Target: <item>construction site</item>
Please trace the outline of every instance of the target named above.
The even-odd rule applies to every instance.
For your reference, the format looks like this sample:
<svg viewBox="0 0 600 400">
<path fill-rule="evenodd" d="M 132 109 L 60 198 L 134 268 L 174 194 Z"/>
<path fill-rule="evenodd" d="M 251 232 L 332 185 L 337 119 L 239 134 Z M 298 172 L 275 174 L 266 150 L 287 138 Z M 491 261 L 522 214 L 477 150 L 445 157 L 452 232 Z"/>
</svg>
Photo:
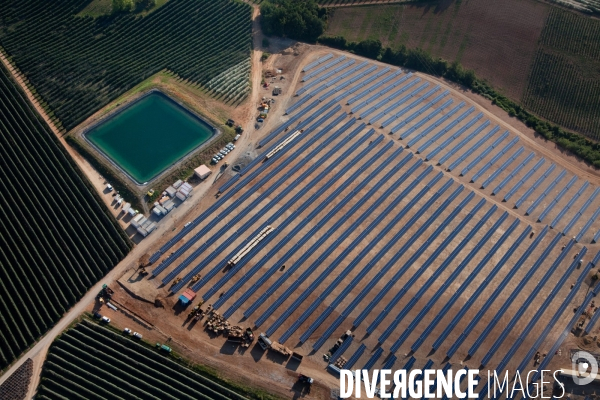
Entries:
<svg viewBox="0 0 600 400">
<path fill-rule="evenodd" d="M 299 372 L 315 381 L 307 397 L 326 398 L 338 387 L 339 369 L 462 368 L 519 371 L 570 366 L 570 350 L 583 343 L 592 354 L 600 351 L 594 339 L 600 327 L 593 298 L 600 289 L 598 284 L 600 179 L 582 163 L 533 137 L 531 132 L 441 80 L 329 49 L 311 47 L 300 55 L 287 52 L 270 61 L 285 73 L 285 80 L 277 78 L 278 100 L 256 104 L 261 121 L 233 165 L 238 165 L 215 182 L 181 226 L 176 225 L 152 247 L 142 265 L 132 265 L 120 279 L 112 299 L 145 323 L 149 335 L 169 337 L 174 350 L 217 366 L 245 370 L 249 379 L 282 395 L 296 383 Z M 273 85 L 260 88 L 266 98 L 273 97 Z M 484 379 L 477 391 L 486 389 Z"/>
</svg>

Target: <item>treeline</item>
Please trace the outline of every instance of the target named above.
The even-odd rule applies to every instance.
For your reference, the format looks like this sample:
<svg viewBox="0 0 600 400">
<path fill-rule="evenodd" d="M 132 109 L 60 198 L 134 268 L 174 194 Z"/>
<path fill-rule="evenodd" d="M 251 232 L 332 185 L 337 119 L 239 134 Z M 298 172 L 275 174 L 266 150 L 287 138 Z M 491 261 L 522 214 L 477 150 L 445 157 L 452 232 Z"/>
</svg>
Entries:
<svg viewBox="0 0 600 400">
<path fill-rule="evenodd" d="M 69 308 L 79 300 L 90 288 L 127 255 L 133 245 L 103 204 L 54 135 L 27 101 L 4 67 L 0 66 L 0 169 L 0 282 L 0 370 L 9 365 L 55 324 Z"/>
<path fill-rule="evenodd" d="M 214 378 L 205 373 L 199 373 L 190 368 L 185 367 L 158 349 L 152 348 L 144 342 L 137 342 L 114 329 L 106 328 L 85 319 L 80 323 L 63 333 L 51 346 L 42 371 L 36 399 L 113 399 L 124 398 L 128 399 L 209 400 L 235 400 L 260 399 L 269 400 L 273 397 L 263 392 L 239 386 L 219 378 Z"/>
<path fill-rule="evenodd" d="M 441 58 L 434 59 L 429 53 L 419 48 L 410 50 L 403 45 L 398 49 L 384 48 L 379 40 L 367 40 L 359 42 L 351 42 L 340 36 L 323 36 L 318 39 L 319 43 L 342 50 L 349 51 L 362 56 L 379 60 L 386 63 L 412 69 L 436 76 L 442 77 L 465 86 L 474 92 L 487 98 L 507 112 L 512 116 L 516 117 L 546 139 L 571 152 L 596 168 L 600 168 L 600 144 L 592 141 L 579 134 L 568 131 L 556 125 L 541 119 L 536 116 L 505 96 L 499 93 L 485 81 L 476 77 L 474 71 L 463 68 L 461 64 L 455 62 L 451 63 Z"/>
<path fill-rule="evenodd" d="M 96 18 L 76 16 L 90 0 L 64 0 L 52 3 L 52 11 L 48 11 L 47 2 L 40 0 L 0 0 L 0 45 L 14 64 L 23 74 L 57 126 L 71 130 L 95 112 L 144 80 L 166 68 L 191 83 L 204 85 L 223 72 L 249 59 L 252 43 L 252 6 L 240 1 L 222 0 L 170 0 L 156 11 L 142 17 L 132 12 L 118 12 Z M 116 6 L 126 8 L 132 3 L 124 1 Z M 133 1 L 143 7 L 151 3 Z"/>
<path fill-rule="evenodd" d="M 323 33 L 326 26 L 327 13 L 325 9 L 319 6 L 315 0 L 269 0 L 261 3 L 260 7 L 261 13 L 261 26 L 264 33 L 268 35 L 272 35 L 290 38 L 314 43 L 317 39 Z"/>
</svg>

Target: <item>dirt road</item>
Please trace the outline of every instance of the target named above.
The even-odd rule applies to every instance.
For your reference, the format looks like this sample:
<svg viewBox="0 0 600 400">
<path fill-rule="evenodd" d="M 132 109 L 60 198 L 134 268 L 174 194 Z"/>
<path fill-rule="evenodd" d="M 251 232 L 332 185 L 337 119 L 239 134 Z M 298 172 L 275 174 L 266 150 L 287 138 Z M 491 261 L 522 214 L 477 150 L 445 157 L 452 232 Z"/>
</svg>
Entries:
<svg viewBox="0 0 600 400">
<path fill-rule="evenodd" d="M 125 270 L 135 265 L 141 256 L 145 254 L 154 243 L 161 240 L 164 235 L 175 227 L 186 214 L 200 202 L 210 185 L 201 185 L 202 190 L 195 190 L 193 197 L 184 203 L 162 220 L 158 229 L 149 236 L 136 245 L 129 255 L 117 265 L 99 282 L 90 289 L 85 296 L 64 315 L 49 332 L 48 332 L 8 370 L 0 378 L 0 385 L 27 359 L 31 358 L 34 363 L 33 377 L 29 389 L 28 398 L 32 398 L 39 383 L 41 370 L 48 350 L 53 340 L 73 322 L 86 308 L 92 302 L 104 283 L 111 285 L 123 274 Z M 262 70 L 261 60 L 262 52 L 260 48 L 262 37 L 257 19 L 259 12 L 258 7 L 254 7 L 253 15 L 254 23 L 253 30 L 255 50 L 252 55 L 252 91 L 248 108 L 249 110 L 247 121 L 244 125 L 246 133 L 253 130 L 252 112 L 259 99 Z M 48 124 L 81 168 L 86 169 L 86 175 L 90 176 L 89 165 L 68 146 L 61 137 L 61 133 L 51 122 L 44 110 L 36 100 L 16 71 L 8 62 L 4 54 L 0 53 L 0 59 L 9 70 L 36 109 Z M 96 188 L 111 210 L 110 203 L 113 197 L 102 194 L 103 185 L 93 181 Z M 250 140 L 249 135 L 243 135 L 236 150 L 240 151 L 248 145 Z"/>
</svg>

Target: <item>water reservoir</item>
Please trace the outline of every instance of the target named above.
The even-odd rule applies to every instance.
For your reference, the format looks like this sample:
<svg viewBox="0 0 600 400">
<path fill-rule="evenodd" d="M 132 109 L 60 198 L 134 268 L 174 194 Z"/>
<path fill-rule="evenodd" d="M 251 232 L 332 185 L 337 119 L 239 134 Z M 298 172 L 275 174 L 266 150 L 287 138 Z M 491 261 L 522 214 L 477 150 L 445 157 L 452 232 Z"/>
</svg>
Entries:
<svg viewBox="0 0 600 400">
<path fill-rule="evenodd" d="M 215 131 L 212 126 L 161 92 L 153 91 L 120 110 L 85 133 L 85 137 L 108 158 L 140 184 L 151 180 L 186 155 L 211 138 Z"/>
</svg>

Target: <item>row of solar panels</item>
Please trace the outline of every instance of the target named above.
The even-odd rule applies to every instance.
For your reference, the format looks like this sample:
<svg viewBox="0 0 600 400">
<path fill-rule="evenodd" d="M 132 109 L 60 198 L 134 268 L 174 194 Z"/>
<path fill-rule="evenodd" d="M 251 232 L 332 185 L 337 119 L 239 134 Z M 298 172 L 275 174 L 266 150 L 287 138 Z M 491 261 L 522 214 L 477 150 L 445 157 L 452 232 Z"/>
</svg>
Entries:
<svg viewBox="0 0 600 400">
<path fill-rule="evenodd" d="M 234 215 L 229 221 L 219 232 L 209 237 L 206 243 L 205 243 L 187 258 L 197 258 L 199 254 L 214 243 L 229 231 L 233 225 L 249 214 L 253 215 L 242 227 L 236 230 L 236 234 L 228 237 L 210 256 L 203 258 L 202 262 L 186 275 L 180 283 L 173 286 L 171 290 L 175 291 L 179 290 L 184 282 L 203 270 L 208 264 L 231 244 L 240 238 L 255 222 L 260 220 L 264 212 L 257 212 L 258 205 L 275 191 L 279 189 L 283 186 L 285 190 L 278 192 L 278 196 L 269 203 L 269 208 L 285 197 L 285 195 L 296 187 L 294 184 L 285 186 L 284 182 L 294 173 L 290 170 L 281 177 L 277 183 L 273 184 L 267 189 L 262 192 L 250 205 L 246 205 L 245 211 L 236 206 Z M 300 148 L 305 151 L 315 140 L 332 128 L 334 124 L 343 120 L 344 114 L 331 123 L 327 130 L 323 130 Z M 207 274 L 191 288 L 196 291 L 200 288 L 217 273 L 220 266 L 220 263 L 211 273 Z M 278 173 L 295 159 L 290 157 L 282 162 L 279 169 L 272 172 L 263 178 L 263 181 L 269 181 L 273 173 Z M 309 172 L 313 172 L 319 166 L 318 162 L 297 179 L 298 183 L 308 178 Z M 336 147 L 323 156 L 321 162 L 323 162 L 334 156 L 336 151 L 341 147 Z M 272 239 L 272 234 L 266 241 L 261 242 L 261 246 L 257 246 L 247 257 L 259 250 Z M 165 279 L 171 278 L 183 270 L 178 266 L 175 270 L 170 273 Z M 321 125 L 328 116 L 325 116 L 310 128 L 311 130 Z M 325 148 L 326 144 L 323 144 L 315 150 L 319 151 Z M 183 268 L 190 264 L 184 262 Z M 311 182 L 310 185 L 314 185 L 318 182 Z M 279 209 L 278 214 L 284 211 Z M 300 151 L 295 154 L 302 154 Z"/>
<path fill-rule="evenodd" d="M 346 171 L 340 170 L 319 188 L 311 197 L 294 208 L 291 207 L 305 194 L 307 190 L 311 190 L 316 184 L 323 180 L 329 171 L 324 169 L 319 175 L 311 180 L 306 187 L 272 215 L 266 223 L 272 223 L 285 213 L 288 209 L 295 209 L 291 215 L 278 225 L 278 233 L 284 229 L 312 205 L 314 204 L 316 200 L 332 187 L 336 187 L 336 190 L 314 208 L 309 215 L 298 224 L 289 235 L 294 235 L 301 231 L 304 227 L 328 205 L 335 201 L 337 196 L 342 192 L 345 184 L 349 184 L 355 180 L 361 172 L 359 170 L 342 184 L 337 183 Z M 348 150 L 333 161 L 341 163 L 346 162 L 350 165 L 361 163 L 363 159 L 371 149 L 367 148 L 350 160 L 351 153 L 359 146 L 365 143 L 374 131 L 369 131 Z M 238 267 L 236 264 L 236 269 L 232 270 L 207 292 L 204 297 L 208 299 L 240 269 L 246 263 L 243 260 Z M 267 257 L 270 258 L 288 242 L 287 236 L 270 251 Z M 392 146 L 384 146 L 380 151 L 369 159 L 365 164 L 375 161 Z M 277 236 L 272 234 L 265 243 L 266 245 Z M 199 290 L 202 286 L 197 284 L 192 289 Z M 378 143 L 384 139 L 380 137 L 373 142 Z M 246 260 L 250 259 L 253 253 L 249 253 Z M 289 186 L 294 188 L 298 186 L 293 184 Z M 216 266 L 215 271 L 220 271 Z M 281 197 L 286 196 L 282 192 Z M 208 280 L 212 279 L 212 276 L 206 279 Z"/>
<path fill-rule="evenodd" d="M 204 221 L 216 212 L 216 211 L 222 204 L 226 200 L 230 198 L 249 182 L 266 170 L 271 163 L 273 163 L 293 148 L 297 141 L 293 141 L 291 145 L 286 147 L 269 159 L 269 163 L 264 163 L 261 167 L 254 170 L 241 182 L 234 188 L 226 193 L 212 206 L 198 217 L 193 224 L 198 220 Z M 206 224 L 203 228 L 193 236 L 187 240 L 185 244 L 162 262 L 158 267 L 153 270 L 153 275 L 156 276 L 161 272 L 201 238 L 205 236 L 212 228 L 213 224 Z M 235 210 L 260 187 L 270 180 L 274 176 L 280 172 L 277 170 L 272 170 L 247 192 L 239 198 L 231 205 L 217 216 L 213 218 L 213 222 Z M 181 240 L 190 230 L 185 230 L 173 238 L 169 243 L 168 249 L 174 245 L 176 240 Z M 304 133 L 308 134 L 311 130 L 309 129 Z M 302 149 L 308 148 L 306 144 Z"/>
</svg>

